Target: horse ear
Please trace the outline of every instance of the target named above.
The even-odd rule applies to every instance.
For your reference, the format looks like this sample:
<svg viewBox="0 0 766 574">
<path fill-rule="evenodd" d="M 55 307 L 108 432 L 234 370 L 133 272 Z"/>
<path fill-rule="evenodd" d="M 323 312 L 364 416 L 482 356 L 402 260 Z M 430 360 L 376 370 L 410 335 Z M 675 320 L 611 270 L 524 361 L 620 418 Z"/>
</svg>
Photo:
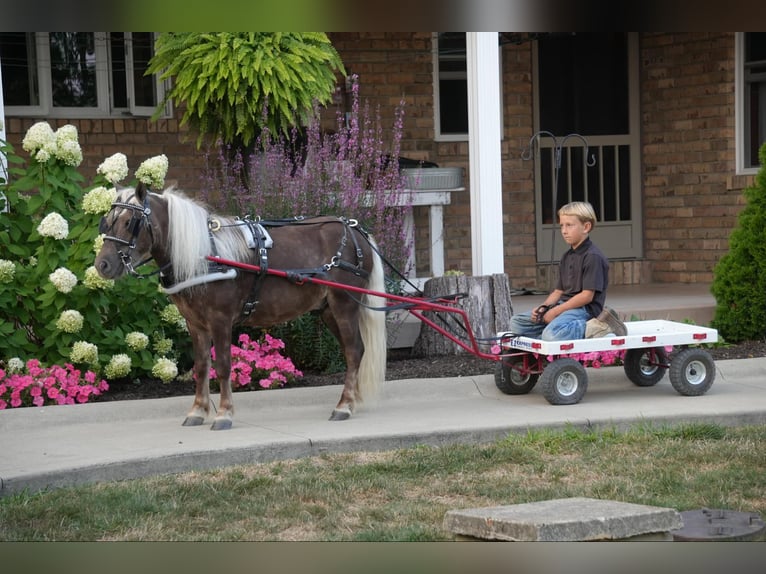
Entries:
<svg viewBox="0 0 766 574">
<path fill-rule="evenodd" d="M 135 194 L 137 199 L 141 202 L 143 202 L 147 195 L 149 191 L 147 187 L 143 182 L 139 181 L 139 182 L 135 189 Z"/>
</svg>

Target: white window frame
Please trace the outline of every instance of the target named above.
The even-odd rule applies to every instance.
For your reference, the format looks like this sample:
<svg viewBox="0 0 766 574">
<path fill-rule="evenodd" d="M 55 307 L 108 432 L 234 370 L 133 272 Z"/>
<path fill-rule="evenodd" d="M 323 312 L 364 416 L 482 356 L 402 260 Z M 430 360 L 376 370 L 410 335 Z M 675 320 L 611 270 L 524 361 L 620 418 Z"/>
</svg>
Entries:
<svg viewBox="0 0 766 574">
<path fill-rule="evenodd" d="M 736 175 L 754 175 L 759 171 L 760 166 L 749 167 L 745 165 L 746 154 L 745 149 L 745 141 L 749 134 L 746 122 L 748 118 L 746 96 L 745 71 L 745 32 L 736 32 L 735 37 L 735 151 Z"/>
<path fill-rule="evenodd" d="M 446 142 L 453 141 L 469 141 L 468 132 L 464 133 L 441 134 L 440 109 L 440 89 L 439 85 L 441 77 L 439 71 L 439 31 L 432 34 L 432 52 L 433 72 L 432 76 L 434 100 L 434 140 Z M 502 63 L 502 47 L 498 40 L 499 62 L 499 72 L 501 80 L 499 84 L 500 119 L 501 123 L 500 129 L 501 137 L 503 139 L 504 129 L 503 98 L 502 88 L 503 84 Z M 467 88 L 467 70 L 465 73 L 453 72 L 448 73 L 451 79 L 465 79 Z"/>
<path fill-rule="evenodd" d="M 26 117 L 75 118 L 99 118 L 132 116 L 141 117 L 151 117 L 157 108 L 150 106 L 135 106 L 133 74 L 133 55 L 128 46 L 132 33 L 125 32 L 126 45 L 126 84 L 129 107 L 111 107 L 112 84 L 111 79 L 112 61 L 109 49 L 109 37 L 107 32 L 94 32 L 94 41 L 96 64 L 97 105 L 92 107 L 69 107 L 53 106 L 50 52 L 49 44 L 50 36 L 48 32 L 35 32 L 39 99 L 39 105 L 23 106 L 5 106 L 5 116 Z M 158 102 L 162 102 L 169 86 L 155 74 L 155 80 Z M 172 117 L 172 109 L 169 101 L 160 117 L 165 118 Z"/>
</svg>

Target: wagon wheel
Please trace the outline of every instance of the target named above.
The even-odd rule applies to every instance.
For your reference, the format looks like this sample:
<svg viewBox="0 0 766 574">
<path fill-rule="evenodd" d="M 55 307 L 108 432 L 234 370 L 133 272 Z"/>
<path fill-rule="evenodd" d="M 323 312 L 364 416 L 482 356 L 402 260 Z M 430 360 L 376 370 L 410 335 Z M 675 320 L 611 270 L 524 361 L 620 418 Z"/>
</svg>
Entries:
<svg viewBox="0 0 766 574">
<path fill-rule="evenodd" d="M 674 389 L 680 394 L 686 396 L 698 396 L 707 392 L 714 382 L 715 376 L 715 365 L 711 356 L 706 350 L 695 348 L 687 348 L 678 352 L 673 358 L 670 364 L 669 375 L 670 381 Z"/>
<path fill-rule="evenodd" d="M 495 373 L 495 382 L 498 389 L 502 392 L 509 395 L 516 395 L 527 394 L 533 389 L 537 382 L 539 377 L 539 373 L 532 373 L 528 372 L 529 365 L 525 365 L 525 355 L 517 355 L 504 358 L 500 361 Z"/>
<path fill-rule="evenodd" d="M 664 348 L 658 347 L 659 348 L 628 349 L 625 354 L 624 361 L 624 370 L 627 377 L 636 385 L 642 387 L 647 387 L 655 385 L 665 376 L 665 372 L 668 366 L 668 355 Z"/>
<path fill-rule="evenodd" d="M 544 369 L 540 378 L 543 394 L 550 404 L 559 405 L 569 405 L 578 403 L 584 395 L 587 389 L 587 374 L 585 368 L 580 362 L 570 358 L 561 358 L 553 361 Z"/>
</svg>

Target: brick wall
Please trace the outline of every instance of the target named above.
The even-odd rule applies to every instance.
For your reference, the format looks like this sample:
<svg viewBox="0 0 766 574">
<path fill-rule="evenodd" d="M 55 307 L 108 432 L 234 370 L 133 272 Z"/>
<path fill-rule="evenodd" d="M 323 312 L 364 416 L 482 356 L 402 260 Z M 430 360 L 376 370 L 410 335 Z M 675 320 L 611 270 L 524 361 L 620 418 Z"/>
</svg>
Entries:
<svg viewBox="0 0 766 574">
<path fill-rule="evenodd" d="M 180 123 L 181 112 L 177 110 L 174 118 L 152 122 L 148 118 L 102 119 L 45 119 L 54 130 L 63 125 L 70 124 L 77 128 L 84 161 L 78 169 L 88 182 L 95 176 L 97 167 L 107 157 L 119 152 L 126 154 L 131 174 L 147 158 L 164 153 L 169 158 L 169 168 L 166 180 L 168 184 L 175 183 L 181 188 L 193 192 L 198 190 L 203 160 L 203 152 L 195 150 L 194 139 Z M 44 119 L 36 118 L 7 118 L 6 128 L 8 140 L 14 147 L 17 154 L 26 159 L 27 155 L 21 146 L 24 135 L 33 124 Z"/>
<path fill-rule="evenodd" d="M 651 280 L 658 282 L 711 282 L 715 264 L 728 249 L 728 238 L 743 204 L 742 187 L 750 183 L 751 178 L 735 178 L 735 115 L 734 68 L 735 50 L 734 33 L 682 33 L 678 34 L 642 34 L 640 40 L 642 151 L 645 234 L 645 256 L 652 264 Z"/>
</svg>

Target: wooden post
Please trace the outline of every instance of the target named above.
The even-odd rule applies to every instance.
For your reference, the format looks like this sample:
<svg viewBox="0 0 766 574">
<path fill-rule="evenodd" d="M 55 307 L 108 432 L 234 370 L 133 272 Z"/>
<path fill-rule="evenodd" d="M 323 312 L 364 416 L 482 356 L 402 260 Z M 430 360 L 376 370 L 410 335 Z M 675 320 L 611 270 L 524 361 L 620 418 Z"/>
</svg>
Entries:
<svg viewBox="0 0 766 574">
<path fill-rule="evenodd" d="M 426 297 L 448 296 L 457 293 L 468 294 L 456 305 L 467 313 L 469 324 L 481 346 L 482 351 L 489 352 L 491 342 L 480 340 L 495 338 L 497 331 L 508 330 L 513 312 L 510 291 L 510 283 L 506 273 L 480 276 L 452 275 L 430 278 L 425 284 L 423 290 Z M 420 333 L 413 346 L 413 353 L 422 356 L 465 354 L 465 350 L 429 326 L 423 323 L 420 328 Z M 466 333 L 457 321 L 461 317 L 451 313 L 438 313 L 444 320 L 440 320 L 435 312 L 426 312 L 424 315 L 470 345 Z"/>
</svg>

